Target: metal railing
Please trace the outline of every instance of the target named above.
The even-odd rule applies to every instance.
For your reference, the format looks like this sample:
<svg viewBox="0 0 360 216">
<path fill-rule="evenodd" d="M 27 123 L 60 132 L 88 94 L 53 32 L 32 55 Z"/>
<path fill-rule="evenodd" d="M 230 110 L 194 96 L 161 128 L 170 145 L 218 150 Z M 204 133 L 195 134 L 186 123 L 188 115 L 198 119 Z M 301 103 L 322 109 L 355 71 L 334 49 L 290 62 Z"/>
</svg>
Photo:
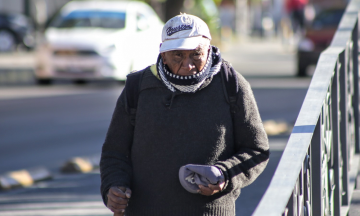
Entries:
<svg viewBox="0 0 360 216">
<path fill-rule="evenodd" d="M 358 17 L 360 6 L 360 0 L 352 0 L 347 7 L 331 44 L 321 55 L 300 112 L 280 161 L 269 186 L 253 215 L 258 216 L 299 216 L 348 215 L 352 194 L 355 187 L 355 182 L 359 169 L 359 88 L 358 61 Z"/>
</svg>

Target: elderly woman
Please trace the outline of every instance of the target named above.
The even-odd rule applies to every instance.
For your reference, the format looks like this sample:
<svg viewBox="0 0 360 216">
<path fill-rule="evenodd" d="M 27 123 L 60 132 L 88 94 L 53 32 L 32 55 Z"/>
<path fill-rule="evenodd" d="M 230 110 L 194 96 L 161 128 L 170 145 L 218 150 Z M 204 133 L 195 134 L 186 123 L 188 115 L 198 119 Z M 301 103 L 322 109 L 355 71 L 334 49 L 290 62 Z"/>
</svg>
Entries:
<svg viewBox="0 0 360 216">
<path fill-rule="evenodd" d="M 169 20 L 163 28 L 159 57 L 156 64 L 128 76 L 128 81 L 132 76 L 141 74 L 141 82 L 138 92 L 128 94 L 133 87 L 127 82 L 124 90 L 118 100 L 102 150 L 101 164 L 101 192 L 105 204 L 111 211 L 129 216 L 151 215 L 162 216 L 235 215 L 235 201 L 238 197 L 242 188 L 252 183 L 266 167 L 269 156 L 268 140 L 249 84 L 239 73 L 235 73 L 237 92 L 234 101 L 230 104 L 226 90 L 228 83 L 224 81 L 224 70 L 233 70 L 230 64 L 222 60 L 219 49 L 210 45 L 211 36 L 207 24 L 199 18 L 191 15 L 182 14 Z M 135 119 L 129 101 L 135 99 L 126 97 L 135 97 L 137 101 Z"/>
</svg>

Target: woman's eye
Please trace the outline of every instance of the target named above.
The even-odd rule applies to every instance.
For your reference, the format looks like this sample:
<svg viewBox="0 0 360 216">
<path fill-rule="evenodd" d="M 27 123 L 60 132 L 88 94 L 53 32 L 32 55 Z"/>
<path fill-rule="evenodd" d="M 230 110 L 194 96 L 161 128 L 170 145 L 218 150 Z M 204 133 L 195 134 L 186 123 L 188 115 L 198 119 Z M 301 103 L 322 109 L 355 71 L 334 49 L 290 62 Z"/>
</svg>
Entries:
<svg viewBox="0 0 360 216">
<path fill-rule="evenodd" d="M 195 55 L 194 53 L 194 58 L 196 59 L 200 59 L 201 55 L 201 54 L 196 53 Z"/>
</svg>

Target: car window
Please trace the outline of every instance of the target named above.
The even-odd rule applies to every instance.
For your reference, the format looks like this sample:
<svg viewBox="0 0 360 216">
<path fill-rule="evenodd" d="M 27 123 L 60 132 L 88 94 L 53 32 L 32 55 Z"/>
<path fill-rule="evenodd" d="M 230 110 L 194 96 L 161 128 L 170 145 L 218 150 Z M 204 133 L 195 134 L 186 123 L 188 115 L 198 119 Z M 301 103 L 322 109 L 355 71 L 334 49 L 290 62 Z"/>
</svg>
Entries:
<svg viewBox="0 0 360 216">
<path fill-rule="evenodd" d="M 50 25 L 50 27 L 61 28 L 66 28 L 89 27 L 97 27 L 101 28 L 120 29 L 125 27 L 125 12 L 108 11 L 88 10 L 77 10 L 69 13 L 65 15 L 65 16 L 61 14 L 56 18 L 54 20 Z"/>
<path fill-rule="evenodd" d="M 150 25 L 149 24 L 149 18 L 143 14 L 141 13 L 137 13 L 137 30 L 140 31 L 148 29 Z"/>
<path fill-rule="evenodd" d="M 338 25 L 341 19 L 344 12 L 344 10 L 340 9 L 338 10 L 330 10 L 324 11 L 318 14 L 315 18 L 313 22 L 313 26 L 314 28 L 333 27 Z"/>
</svg>

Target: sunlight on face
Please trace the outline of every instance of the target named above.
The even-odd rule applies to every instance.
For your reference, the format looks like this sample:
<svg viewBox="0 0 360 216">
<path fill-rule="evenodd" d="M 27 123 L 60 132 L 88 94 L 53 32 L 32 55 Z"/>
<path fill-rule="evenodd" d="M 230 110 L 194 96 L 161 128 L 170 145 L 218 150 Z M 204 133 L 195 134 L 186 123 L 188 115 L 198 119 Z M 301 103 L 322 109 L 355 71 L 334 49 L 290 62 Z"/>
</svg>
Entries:
<svg viewBox="0 0 360 216">
<path fill-rule="evenodd" d="M 203 69 L 206 63 L 209 51 L 210 46 L 210 42 L 208 39 L 204 38 L 197 48 L 193 50 L 177 50 L 161 53 L 162 59 L 163 59 L 163 63 L 167 65 L 172 73 L 178 75 L 184 76 L 193 75 L 197 73 Z"/>
</svg>

